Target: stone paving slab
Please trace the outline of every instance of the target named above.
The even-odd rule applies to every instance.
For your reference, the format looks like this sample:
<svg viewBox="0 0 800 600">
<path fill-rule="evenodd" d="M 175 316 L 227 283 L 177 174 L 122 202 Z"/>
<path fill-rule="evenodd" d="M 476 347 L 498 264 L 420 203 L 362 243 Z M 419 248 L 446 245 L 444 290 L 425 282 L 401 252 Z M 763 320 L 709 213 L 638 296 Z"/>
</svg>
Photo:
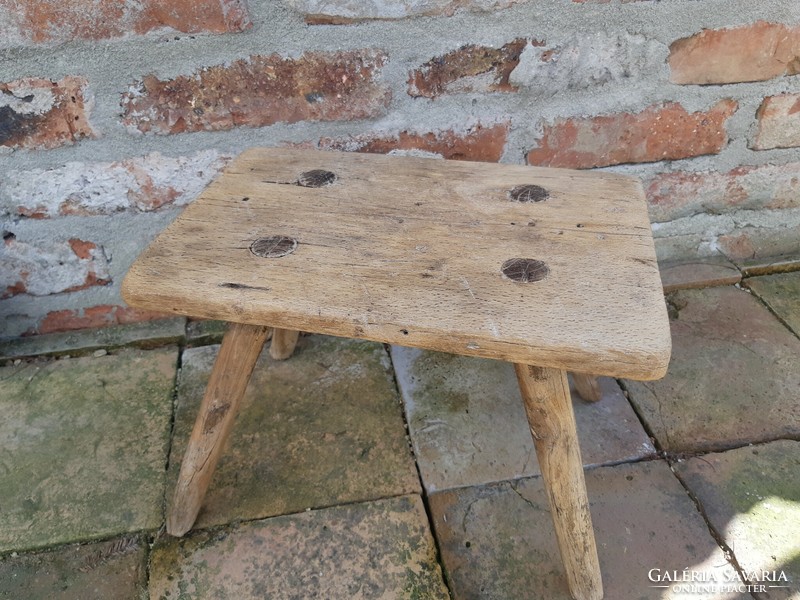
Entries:
<svg viewBox="0 0 800 600">
<path fill-rule="evenodd" d="M 124 350 L 112 355 L 31 362 L 1 369 L 0 421 L 0 551 L 28 549 L 146 529 L 157 529 L 162 523 L 163 491 L 177 353 L 175 348 L 148 351 Z"/>
<path fill-rule="evenodd" d="M 111 541 L 81 545 L 72 545 L 42 553 L 14 556 L 10 555 L 0 560 L 0 600 L 51 600 L 55 598 L 60 600 L 140 600 L 146 593 L 146 544 L 135 538 L 122 537 Z"/>
<path fill-rule="evenodd" d="M 404 425 L 401 407 L 384 347 L 377 343 L 320 336 L 301 336 L 295 355 L 285 361 L 275 361 L 263 350 L 195 527 L 223 524 L 239 519 L 253 519 L 301 511 L 305 509 L 418 492 L 420 487 Z M 180 377 L 169 478 L 169 498 L 218 347 L 210 346 L 185 350 Z"/>
<path fill-rule="evenodd" d="M 540 473 L 513 366 L 504 362 L 392 346 L 392 358 L 402 395 L 419 469 L 428 492 L 536 475 Z M 573 401 L 584 463 L 588 465 L 606 464 L 638 459 L 655 455 L 655 450 L 630 405 L 614 379 L 601 378 L 604 399 L 594 404 L 577 399 Z"/>
<path fill-rule="evenodd" d="M 733 577 L 736 571 L 726 560 L 692 501 L 664 461 L 653 461 L 592 469 L 585 473 L 606 598 L 630 600 L 710 598 L 651 586 L 672 584 L 655 581 L 659 573 L 689 569 L 704 577 Z M 441 492 L 430 496 L 429 504 L 444 566 L 455 600 L 516 600 L 520 598 L 570 600 L 541 477 L 517 481 Z M 710 597 L 728 600 L 751 597 L 745 594 Z"/>
<path fill-rule="evenodd" d="M 318 598 L 329 600 L 393 599 L 422 600 L 448 599 L 421 497 L 414 495 L 318 510 L 252 522 L 211 532 L 201 532 L 183 540 L 167 538 L 159 541 L 153 551 L 150 573 L 150 598 L 162 600 L 181 598 L 219 598 L 287 600 Z"/>
<path fill-rule="evenodd" d="M 692 458 L 676 465 L 676 471 L 697 498 L 711 524 L 732 550 L 736 559 L 745 572 L 776 572 L 774 579 L 782 579 L 779 573 L 784 572 L 787 581 L 765 582 L 763 575 L 759 579 L 766 588 L 759 598 L 800 598 L 800 476 L 800 442 L 785 440 Z"/>
<path fill-rule="evenodd" d="M 664 292 L 669 293 L 681 289 L 691 289 L 735 284 L 742 280 L 742 275 L 738 268 L 724 257 L 711 257 L 687 262 L 668 262 L 659 265 Z"/>
<path fill-rule="evenodd" d="M 796 335 L 800 336 L 800 271 L 790 273 L 765 276 L 752 278 L 745 280 L 745 285 L 767 304 L 770 308 Z"/>
<path fill-rule="evenodd" d="M 756 442 L 800 435 L 800 340 L 785 327 L 753 295 L 734 287 L 678 291 L 669 297 L 673 352 L 667 376 L 656 382 L 626 382 L 631 399 L 663 448 L 673 452 L 714 451 Z"/>
<path fill-rule="evenodd" d="M 87 354 L 99 349 L 111 350 L 125 346 L 133 346 L 143 348 L 151 348 L 171 344 L 179 343 L 183 340 L 186 318 L 164 319 L 74 331 L 21 337 L 0 341 L 0 360 L 14 359 L 50 355 L 54 356 Z"/>
</svg>

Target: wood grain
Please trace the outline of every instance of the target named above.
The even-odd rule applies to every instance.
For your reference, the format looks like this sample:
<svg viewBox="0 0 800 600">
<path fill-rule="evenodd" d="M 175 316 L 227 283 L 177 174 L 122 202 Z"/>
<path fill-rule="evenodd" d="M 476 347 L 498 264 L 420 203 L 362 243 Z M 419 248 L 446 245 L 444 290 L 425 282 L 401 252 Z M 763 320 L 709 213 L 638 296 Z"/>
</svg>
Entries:
<svg viewBox="0 0 800 600">
<path fill-rule="evenodd" d="M 583 373 L 573 373 L 573 381 L 578 395 L 584 400 L 588 402 L 596 402 L 602 399 L 602 392 L 598 378 L 596 376 Z"/>
<path fill-rule="evenodd" d="M 272 339 L 269 351 L 271 357 L 276 360 L 284 360 L 289 358 L 293 353 L 299 338 L 300 331 L 295 330 L 273 329 Z"/>
<path fill-rule="evenodd" d="M 269 331 L 268 327 L 233 323 L 229 325 L 224 337 L 184 456 L 167 519 L 167 532 L 174 536 L 181 536 L 189 530 L 195 521 L 216 466 L 235 419 L 240 402 Z"/>
<path fill-rule="evenodd" d="M 665 374 L 670 354 L 669 328 L 643 192 L 637 180 L 617 174 L 414 158 L 287 149 L 251 149 L 237 158 L 138 259 L 123 282 L 123 297 L 133 306 L 193 316 L 365 339 L 570 370 L 637 379 L 657 379 Z M 280 257 L 258 256 L 250 250 L 257 240 L 282 238 L 298 241 L 291 253 Z M 302 174 L 318 169 L 336 174 L 316 187 L 298 186 Z M 515 267 L 505 276 L 503 265 Z"/>
<path fill-rule="evenodd" d="M 560 552 L 571 594 L 577 600 L 599 600 L 603 597 L 602 580 L 591 519 L 574 417 L 566 372 L 558 370 L 516 364 L 515 368 L 540 467 L 545 485 Z"/>
</svg>

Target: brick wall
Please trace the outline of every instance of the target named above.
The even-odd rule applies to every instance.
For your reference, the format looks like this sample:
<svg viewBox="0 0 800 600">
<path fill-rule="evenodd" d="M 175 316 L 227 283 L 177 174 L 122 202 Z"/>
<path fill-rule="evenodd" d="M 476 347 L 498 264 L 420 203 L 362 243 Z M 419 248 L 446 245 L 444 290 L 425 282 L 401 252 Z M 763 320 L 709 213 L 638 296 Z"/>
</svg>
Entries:
<svg viewBox="0 0 800 600">
<path fill-rule="evenodd" d="M 119 283 L 134 257 L 235 154 L 248 146 L 299 146 L 362 152 L 415 151 L 457 159 L 614 170 L 644 179 L 660 259 L 724 254 L 737 260 L 798 250 L 800 237 L 800 12 L 796 0 L 422 0 L 358 2 L 347 0 L 126 0 L 119 2 L 0 0 L 0 292 L 0 337 L 143 320 L 155 316 L 125 308 L 119 297 Z"/>
</svg>

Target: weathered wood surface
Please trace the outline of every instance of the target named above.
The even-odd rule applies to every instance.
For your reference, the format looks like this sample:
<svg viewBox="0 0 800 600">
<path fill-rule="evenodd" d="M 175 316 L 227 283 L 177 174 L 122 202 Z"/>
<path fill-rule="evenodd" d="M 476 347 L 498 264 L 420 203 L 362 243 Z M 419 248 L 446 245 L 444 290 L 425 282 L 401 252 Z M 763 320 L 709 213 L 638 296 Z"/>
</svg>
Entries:
<svg viewBox="0 0 800 600">
<path fill-rule="evenodd" d="M 172 502 L 168 509 L 167 532 L 175 536 L 181 536 L 191 528 L 199 511 L 216 466 L 234 422 L 242 398 L 269 331 L 269 327 L 232 323 L 225 333 L 182 463 Z"/>
<path fill-rule="evenodd" d="M 617 377 L 652 379 L 665 375 L 670 352 L 669 328 L 643 193 L 638 181 L 621 175 L 519 166 L 285 149 L 252 149 L 242 154 L 138 259 L 123 283 L 123 296 L 132 306 L 195 316 L 351 337 Z"/>
<path fill-rule="evenodd" d="M 516 364 L 515 368 L 540 467 L 545 485 L 560 552 L 571 594 L 577 600 L 599 600 L 603 597 L 602 580 L 592 524 L 567 376 L 565 371 Z"/>
</svg>

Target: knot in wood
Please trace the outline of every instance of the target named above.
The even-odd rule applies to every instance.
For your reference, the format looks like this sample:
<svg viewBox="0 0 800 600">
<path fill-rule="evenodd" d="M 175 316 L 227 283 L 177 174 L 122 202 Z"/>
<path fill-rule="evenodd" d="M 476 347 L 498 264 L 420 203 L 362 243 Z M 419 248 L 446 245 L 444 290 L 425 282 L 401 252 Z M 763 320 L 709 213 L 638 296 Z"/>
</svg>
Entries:
<svg viewBox="0 0 800 600">
<path fill-rule="evenodd" d="M 279 235 L 256 239 L 250 246 L 251 253 L 258 257 L 269 258 L 279 258 L 285 256 L 294 252 L 298 245 L 298 241 L 291 237 Z"/>
<path fill-rule="evenodd" d="M 512 200 L 520 202 L 540 202 L 546 200 L 549 196 L 549 192 L 544 188 L 540 186 L 532 184 L 527 185 L 520 185 L 515 187 L 509 191 L 509 195 Z"/>
<path fill-rule="evenodd" d="M 299 186 L 305 187 L 318 188 L 330 184 L 336 180 L 336 174 L 330 171 L 319 169 L 312 170 L 306 171 L 299 175 L 297 182 Z"/>
<path fill-rule="evenodd" d="M 547 375 L 546 370 L 542 368 L 537 366 L 529 365 L 527 366 L 528 374 L 531 378 L 537 381 L 547 381 Z"/>
<path fill-rule="evenodd" d="M 549 267 L 543 262 L 538 260 L 525 258 L 512 258 L 503 263 L 501 269 L 502 273 L 508 278 L 514 281 L 524 283 L 528 283 L 542 280 L 549 274 Z"/>
</svg>

